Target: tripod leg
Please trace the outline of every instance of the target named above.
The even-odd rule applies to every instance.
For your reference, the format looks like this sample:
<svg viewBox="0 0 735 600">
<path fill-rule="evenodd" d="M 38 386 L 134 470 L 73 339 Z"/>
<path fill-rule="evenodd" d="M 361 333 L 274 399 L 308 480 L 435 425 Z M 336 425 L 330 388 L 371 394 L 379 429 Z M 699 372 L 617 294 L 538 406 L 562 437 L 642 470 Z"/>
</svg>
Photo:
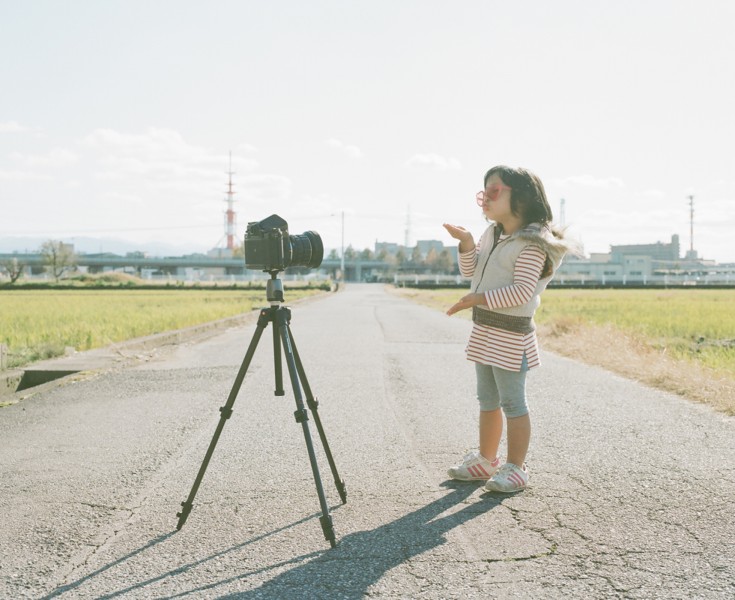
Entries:
<svg viewBox="0 0 735 600">
<path fill-rule="evenodd" d="M 332 522 L 322 484 L 308 423 L 308 413 L 304 406 L 295 359 L 289 334 L 288 323 L 290 312 L 287 308 L 280 308 L 273 326 L 278 328 L 281 338 L 297 407 L 294 414 L 296 421 L 302 425 L 305 440 L 321 508 L 322 514 L 320 521 L 325 538 L 329 541 L 332 548 L 336 547 L 335 535 Z"/>
<path fill-rule="evenodd" d="M 312 413 L 334 480 L 337 489 L 343 504 L 345 504 L 347 495 L 344 481 L 340 477 L 327 440 L 318 411 L 318 401 L 314 398 L 305 373 L 290 327 L 288 327 L 291 343 L 297 369 L 306 397 L 307 404 Z"/>
<path fill-rule="evenodd" d="M 273 326 L 273 342 L 274 364 L 275 389 L 274 394 L 276 396 L 284 396 L 285 392 L 283 388 L 281 349 L 281 340 L 279 334 L 278 327 Z"/>
<path fill-rule="evenodd" d="M 181 529 L 193 507 L 193 502 L 221 433 L 227 420 L 232 414 L 232 408 L 263 332 L 269 321 L 273 320 L 273 309 L 262 309 L 260 315 L 256 329 L 229 395 L 227 403 L 219 409 L 221 413 L 221 417 L 204 459 L 189 495 L 185 502 L 181 502 L 182 510 L 175 515 L 179 518 L 177 526 L 177 530 Z"/>
</svg>

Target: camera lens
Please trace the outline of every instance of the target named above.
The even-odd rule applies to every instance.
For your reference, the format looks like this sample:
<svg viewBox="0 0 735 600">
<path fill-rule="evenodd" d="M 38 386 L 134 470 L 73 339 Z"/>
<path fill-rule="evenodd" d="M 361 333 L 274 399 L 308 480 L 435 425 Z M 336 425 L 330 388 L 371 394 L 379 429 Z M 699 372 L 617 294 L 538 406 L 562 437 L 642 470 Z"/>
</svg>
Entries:
<svg viewBox="0 0 735 600">
<path fill-rule="evenodd" d="M 292 252 L 289 266 L 299 266 L 311 268 L 315 268 L 319 267 L 323 259 L 323 244 L 319 234 L 313 231 L 308 231 L 301 235 L 290 235 L 289 238 Z"/>
</svg>

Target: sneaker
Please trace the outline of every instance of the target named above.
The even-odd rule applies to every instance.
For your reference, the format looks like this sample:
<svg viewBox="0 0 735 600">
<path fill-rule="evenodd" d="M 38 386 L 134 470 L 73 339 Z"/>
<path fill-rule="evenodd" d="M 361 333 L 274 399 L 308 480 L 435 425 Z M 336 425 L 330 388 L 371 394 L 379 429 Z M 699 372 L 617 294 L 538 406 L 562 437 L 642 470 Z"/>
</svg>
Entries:
<svg viewBox="0 0 735 600">
<path fill-rule="evenodd" d="M 520 468 L 514 464 L 510 463 L 505 463 L 487 482 L 485 486 L 485 491 L 510 493 L 523 490 L 527 485 L 529 477 L 527 466 L 525 464 Z"/>
<path fill-rule="evenodd" d="M 465 456 L 462 463 L 449 469 L 448 474 L 451 478 L 464 481 L 486 481 L 496 473 L 500 467 L 500 461 L 497 457 L 493 462 L 489 461 L 478 452 L 480 451 L 474 451 Z"/>
</svg>

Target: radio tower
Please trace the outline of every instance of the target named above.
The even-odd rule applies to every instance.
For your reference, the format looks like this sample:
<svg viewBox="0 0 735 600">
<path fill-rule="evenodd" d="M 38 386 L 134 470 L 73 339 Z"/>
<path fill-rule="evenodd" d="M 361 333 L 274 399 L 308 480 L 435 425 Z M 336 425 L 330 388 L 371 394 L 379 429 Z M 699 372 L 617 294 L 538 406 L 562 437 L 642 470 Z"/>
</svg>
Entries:
<svg viewBox="0 0 735 600">
<path fill-rule="evenodd" d="M 233 207 L 234 203 L 233 195 L 234 196 L 232 177 L 233 173 L 232 168 L 232 161 L 231 150 L 229 156 L 229 170 L 227 173 L 229 177 L 228 184 L 227 197 L 225 201 L 227 204 L 227 209 L 225 213 L 225 224 L 226 248 L 232 251 L 235 247 L 236 225 L 236 214 Z"/>
</svg>

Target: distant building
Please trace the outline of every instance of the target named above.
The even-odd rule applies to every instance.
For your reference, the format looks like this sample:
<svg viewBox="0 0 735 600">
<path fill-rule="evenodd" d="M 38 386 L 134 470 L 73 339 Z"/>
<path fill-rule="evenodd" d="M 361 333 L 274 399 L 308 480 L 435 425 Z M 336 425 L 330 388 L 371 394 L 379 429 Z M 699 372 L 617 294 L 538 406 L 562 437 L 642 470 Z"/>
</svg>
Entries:
<svg viewBox="0 0 735 600">
<path fill-rule="evenodd" d="M 647 256 L 654 260 L 669 261 L 675 261 L 680 259 L 680 247 L 679 236 L 675 234 L 671 238 L 671 243 L 668 244 L 660 242 L 652 244 L 622 245 L 611 245 L 611 253 L 613 261 L 618 261 L 620 256 L 633 255 Z"/>
<path fill-rule="evenodd" d="M 557 272 L 554 282 L 558 284 L 596 283 L 607 284 L 688 284 L 692 285 L 721 282 L 728 283 L 733 279 L 733 271 L 728 265 L 718 265 L 713 261 L 698 258 L 696 251 L 690 251 L 684 258 L 680 257 L 679 235 L 672 235 L 670 243 L 663 243 L 627 245 L 611 245 L 609 254 L 592 253 L 589 258 L 567 257 Z"/>
</svg>

